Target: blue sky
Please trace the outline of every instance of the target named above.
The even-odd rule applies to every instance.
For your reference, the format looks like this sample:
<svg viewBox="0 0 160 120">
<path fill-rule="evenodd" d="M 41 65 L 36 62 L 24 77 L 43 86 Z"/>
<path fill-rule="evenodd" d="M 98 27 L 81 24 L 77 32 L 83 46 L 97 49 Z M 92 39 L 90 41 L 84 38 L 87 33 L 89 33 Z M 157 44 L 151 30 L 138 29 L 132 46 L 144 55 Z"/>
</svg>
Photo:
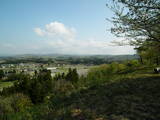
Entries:
<svg viewBox="0 0 160 120">
<path fill-rule="evenodd" d="M 50 53 L 77 54 L 133 54 L 134 52 L 132 47 L 128 46 L 111 46 L 110 41 L 122 39 L 114 37 L 110 32 L 105 30 L 111 28 L 111 23 L 107 22 L 105 18 L 111 18 L 114 14 L 106 7 L 106 3 L 110 2 L 110 0 L 0 0 L 0 54 L 23 54 L 34 53 L 32 54 L 41 53 L 45 54 Z"/>
</svg>

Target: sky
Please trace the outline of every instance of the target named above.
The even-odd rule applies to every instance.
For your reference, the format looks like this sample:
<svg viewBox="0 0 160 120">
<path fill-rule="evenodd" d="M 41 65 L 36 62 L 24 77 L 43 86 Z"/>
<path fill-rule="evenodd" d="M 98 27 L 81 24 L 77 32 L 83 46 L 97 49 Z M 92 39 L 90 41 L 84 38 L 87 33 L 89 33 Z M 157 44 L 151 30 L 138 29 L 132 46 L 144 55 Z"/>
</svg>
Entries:
<svg viewBox="0 0 160 120">
<path fill-rule="evenodd" d="M 131 46 L 114 46 L 110 41 L 121 40 L 125 38 L 117 38 L 110 33 L 109 29 L 111 28 L 112 24 L 105 19 L 108 18 L 112 18 L 114 14 L 106 7 L 106 3 L 111 4 L 111 0 L 0 0 L 0 55 L 28 54 L 50 54 L 54 53 L 65 54 L 111 54 L 115 55 L 122 54 L 134 54 L 135 52 Z"/>
</svg>

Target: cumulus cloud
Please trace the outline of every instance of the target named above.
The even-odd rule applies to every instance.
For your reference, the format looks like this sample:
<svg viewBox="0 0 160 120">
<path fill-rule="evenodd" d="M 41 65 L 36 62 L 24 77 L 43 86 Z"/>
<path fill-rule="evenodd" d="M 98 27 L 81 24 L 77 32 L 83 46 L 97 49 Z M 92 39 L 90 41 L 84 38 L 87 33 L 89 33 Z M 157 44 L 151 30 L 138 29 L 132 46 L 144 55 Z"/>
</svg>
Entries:
<svg viewBox="0 0 160 120">
<path fill-rule="evenodd" d="M 34 30 L 37 35 L 42 36 L 48 36 L 55 37 L 70 38 L 70 39 L 74 38 L 75 34 L 75 29 L 73 28 L 68 27 L 63 24 L 63 23 L 55 21 L 56 22 L 52 22 L 50 23 L 45 25 L 44 29 L 39 28 L 35 28 Z"/>
</svg>

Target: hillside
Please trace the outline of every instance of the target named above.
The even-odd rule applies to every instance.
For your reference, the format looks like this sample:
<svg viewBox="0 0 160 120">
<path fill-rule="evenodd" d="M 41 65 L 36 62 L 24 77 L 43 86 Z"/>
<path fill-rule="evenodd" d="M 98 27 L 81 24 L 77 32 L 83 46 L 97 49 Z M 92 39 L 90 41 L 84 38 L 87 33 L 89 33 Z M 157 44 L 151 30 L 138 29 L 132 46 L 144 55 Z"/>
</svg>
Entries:
<svg viewBox="0 0 160 120">
<path fill-rule="evenodd" d="M 45 55 L 37 54 L 33 55 L 35 54 L 28 55 L 28 54 L 26 55 L 22 55 L 4 56 L 0 56 L 0 64 L 10 64 L 27 63 L 31 62 L 34 63 L 57 63 L 74 64 L 94 64 L 96 65 L 110 63 L 114 61 L 121 62 L 127 60 L 132 60 L 137 59 L 140 57 L 137 55 L 72 55 L 54 54 L 43 54 Z"/>
<path fill-rule="evenodd" d="M 142 77 L 128 80 L 128 79 L 120 81 L 107 85 L 98 86 L 92 87 L 86 90 L 80 91 L 79 95 L 75 94 L 74 94 L 69 97 L 65 98 L 61 98 L 60 102 L 58 102 L 58 106 L 56 101 L 53 106 L 56 105 L 61 108 L 59 109 L 61 110 L 65 105 L 65 110 L 70 109 L 71 111 L 70 116 L 68 116 L 68 113 L 59 116 L 69 120 L 74 119 L 74 120 L 91 119 L 91 120 L 97 118 L 97 120 L 139 120 L 147 120 L 145 119 L 153 120 L 160 119 L 160 114 L 159 116 L 160 108 L 160 93 L 158 92 L 160 89 L 160 76 L 149 76 L 147 77 Z"/>
<path fill-rule="evenodd" d="M 110 70 L 109 66 L 104 66 L 99 66 L 90 71 L 92 72 L 88 74 L 87 82 L 85 83 L 86 79 L 81 78 L 79 82 L 75 85 L 68 82 L 63 81 L 55 83 L 56 88 L 46 99 L 45 97 L 45 102 L 38 104 L 31 105 L 31 104 L 27 102 L 25 97 L 19 96 L 15 97 L 13 96 L 14 99 L 11 99 L 7 97 L 4 100 L 6 101 L 1 100 L 2 103 L 6 103 L 9 100 L 13 104 L 11 100 L 19 99 L 24 101 L 19 101 L 20 103 L 16 103 L 15 108 L 19 110 L 15 112 L 8 112 L 2 115 L 2 119 L 6 118 L 8 120 L 21 120 L 25 119 L 36 120 L 156 120 L 160 119 L 160 84 L 160 74 L 155 74 L 153 71 L 153 67 L 141 67 L 143 66 L 138 67 L 126 68 L 117 73 L 112 73 L 107 74 L 107 73 L 102 74 L 104 70 Z M 91 80 L 93 75 L 98 78 L 96 82 Z M 22 104 L 24 107 L 20 108 L 16 105 Z M 113 63 L 110 66 L 116 65 L 116 69 L 118 64 Z M 12 108 L 12 105 L 11 108 L 5 108 L 6 110 Z M 3 112 L 4 107 L 1 107 Z M 101 76 L 97 73 L 100 72 Z M 111 74 L 111 76 L 108 75 Z"/>
</svg>

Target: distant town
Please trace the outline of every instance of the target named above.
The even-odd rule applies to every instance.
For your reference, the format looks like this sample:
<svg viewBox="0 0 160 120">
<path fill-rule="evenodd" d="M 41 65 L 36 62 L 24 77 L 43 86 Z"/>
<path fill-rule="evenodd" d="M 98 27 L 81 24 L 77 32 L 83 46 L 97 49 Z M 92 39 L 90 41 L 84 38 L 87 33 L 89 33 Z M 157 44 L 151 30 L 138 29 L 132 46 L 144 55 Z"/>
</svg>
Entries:
<svg viewBox="0 0 160 120">
<path fill-rule="evenodd" d="M 51 71 L 51 75 L 53 76 L 57 73 L 61 73 L 65 72 L 64 73 L 70 68 L 77 68 L 77 73 L 78 71 L 79 75 L 85 75 L 87 73 L 88 69 L 86 66 L 82 65 L 73 65 L 57 64 L 58 65 L 53 64 L 49 64 L 35 63 L 19 63 L 17 64 L 4 64 L 0 65 L 0 70 L 3 70 L 6 76 L 7 76 L 13 73 L 20 73 L 22 72 L 27 74 L 34 75 L 36 71 L 38 71 L 42 69 L 46 69 Z"/>
<path fill-rule="evenodd" d="M 62 73 L 66 73 L 66 71 L 70 68 L 76 68 L 79 75 L 86 75 L 89 68 L 100 64 L 104 64 L 112 62 L 119 62 L 125 60 L 137 59 L 138 57 L 134 55 L 128 55 L 110 56 L 105 55 L 93 56 L 75 56 L 71 55 L 47 56 L 38 56 L 40 57 L 34 56 L 26 56 L 22 55 L 24 56 L 5 57 L 0 57 L 0 70 L 3 70 L 5 74 L 5 76 L 7 76 L 13 73 L 20 73 L 22 72 L 27 74 L 34 75 L 36 71 L 38 71 L 42 69 L 46 69 L 51 71 L 51 75 L 54 76 L 55 74 Z"/>
</svg>

